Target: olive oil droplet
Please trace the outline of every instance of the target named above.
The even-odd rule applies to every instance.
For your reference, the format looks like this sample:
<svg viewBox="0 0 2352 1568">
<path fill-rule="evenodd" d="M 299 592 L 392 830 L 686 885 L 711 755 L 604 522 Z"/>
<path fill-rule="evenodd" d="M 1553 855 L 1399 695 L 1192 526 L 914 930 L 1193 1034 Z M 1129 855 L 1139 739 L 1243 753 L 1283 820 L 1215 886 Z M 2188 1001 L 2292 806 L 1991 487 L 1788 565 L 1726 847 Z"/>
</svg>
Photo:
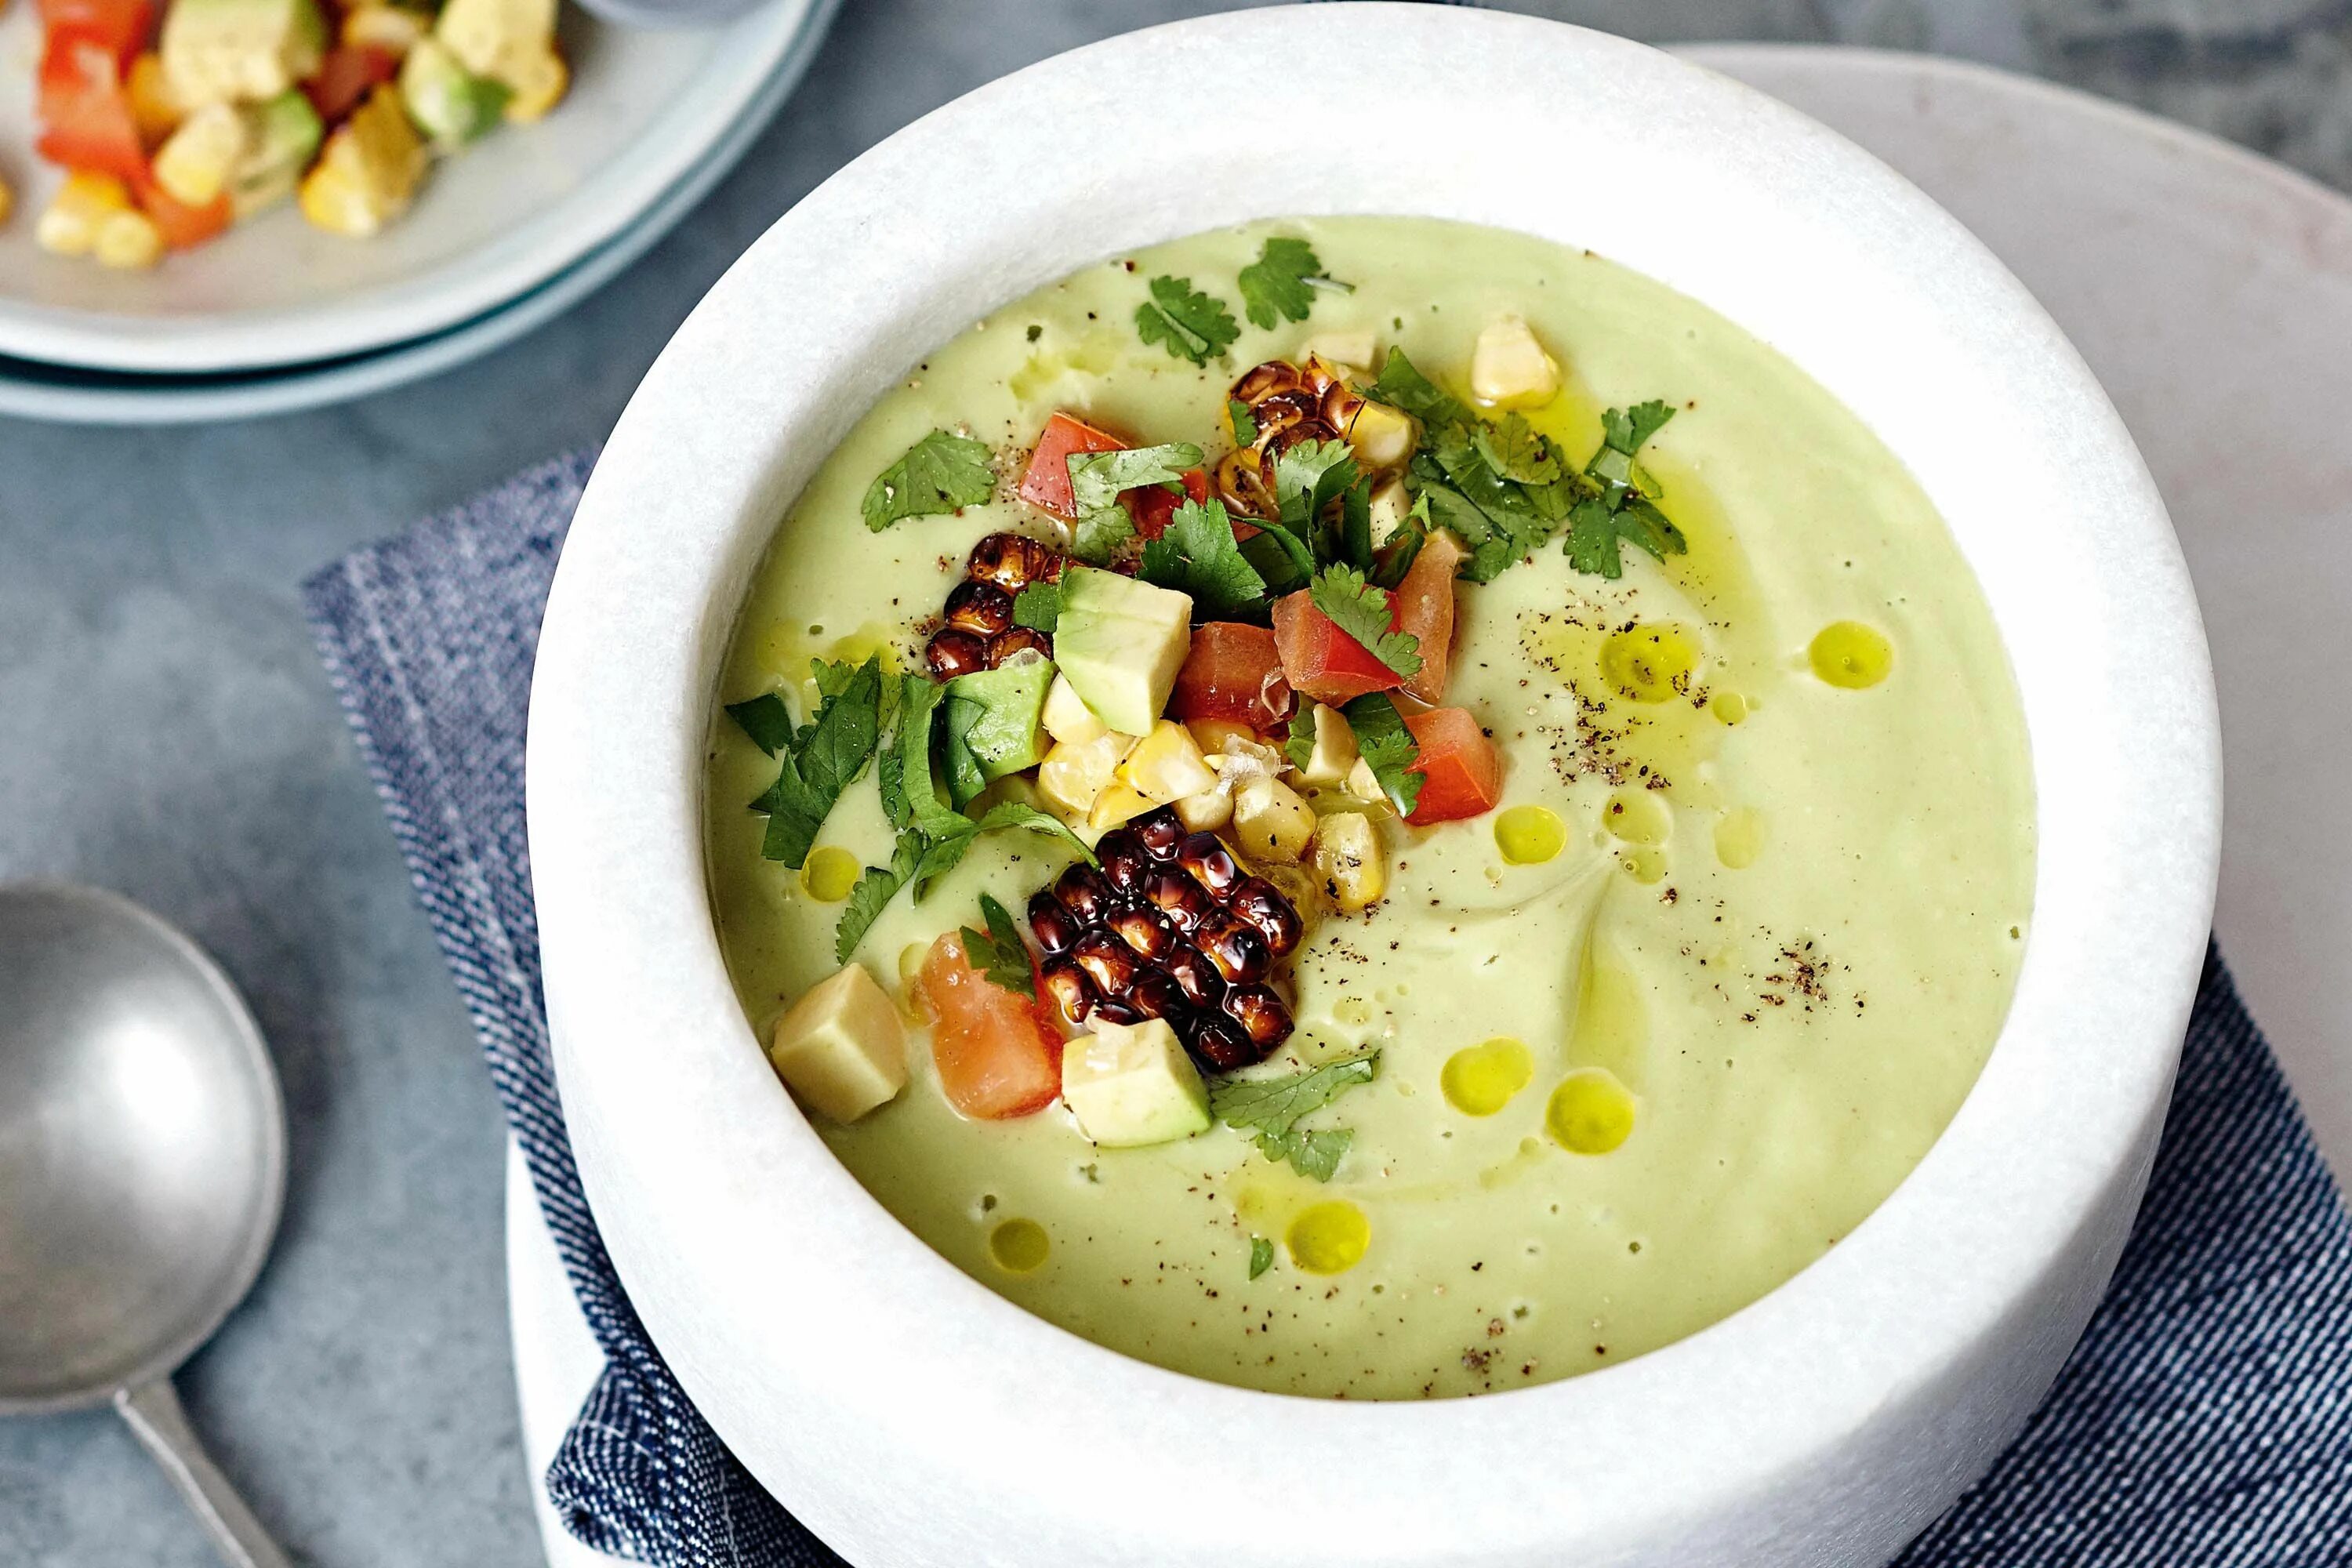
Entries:
<svg viewBox="0 0 2352 1568">
<path fill-rule="evenodd" d="M 1613 1075 L 1603 1068 L 1587 1068 L 1571 1073 L 1555 1089 L 1547 1106 L 1546 1127 L 1556 1142 L 1571 1152 L 1589 1155 L 1607 1154 L 1622 1145 L 1632 1131 L 1635 1117 L 1635 1100 Z"/>
<path fill-rule="evenodd" d="M 1855 621 L 1841 621 L 1823 628 L 1811 642 L 1808 655 L 1814 673 L 1826 683 L 1844 689 L 1860 689 L 1877 685 L 1890 674 L 1894 651 L 1888 639 L 1874 628 Z"/>
<path fill-rule="evenodd" d="M 989 1249 L 992 1259 L 1001 1268 L 1013 1273 L 1029 1273 L 1043 1265 L 1050 1251 L 1050 1240 L 1043 1226 L 1029 1218 L 1012 1218 L 1000 1223 L 990 1234 Z"/>
<path fill-rule="evenodd" d="M 1603 824 L 1615 837 L 1625 843 L 1643 846 L 1659 846 L 1668 838 L 1672 825 L 1670 814 L 1654 794 L 1645 789 L 1627 788 L 1613 792 L 1603 809 Z"/>
<path fill-rule="evenodd" d="M 1497 1113 L 1532 1079 L 1533 1062 L 1526 1045 L 1507 1036 L 1458 1050 L 1448 1058 L 1441 1070 L 1441 1088 L 1449 1104 L 1467 1116 L 1483 1117 Z"/>
<path fill-rule="evenodd" d="M 1640 624 L 1611 635 L 1602 644 L 1598 658 L 1602 679 L 1622 695 L 1636 703 L 1659 704 L 1688 693 L 1702 655 L 1696 638 L 1680 626 L 1670 623 Z"/>
<path fill-rule="evenodd" d="M 1306 1272 L 1320 1275 L 1341 1274 L 1360 1261 L 1369 1247 L 1370 1229 L 1368 1219 L 1358 1206 L 1342 1199 L 1316 1204 L 1299 1214 L 1289 1226 L 1286 1238 L 1294 1264 Z"/>
<path fill-rule="evenodd" d="M 801 888 L 812 899 L 820 902 L 835 902 L 845 899 L 862 875 L 862 868 L 856 856 L 836 846 L 824 846 L 813 850 L 808 856 L 800 873 Z"/>
<path fill-rule="evenodd" d="M 1755 808 L 1740 807 L 1727 814 L 1715 825 L 1714 837 L 1717 860 L 1728 869 L 1742 869 L 1751 866 L 1759 857 L 1763 847 L 1764 828 L 1762 816 Z"/>
<path fill-rule="evenodd" d="M 1517 865 L 1541 864 L 1557 857 L 1565 846 L 1566 831 L 1561 818 L 1550 809 L 1538 805 L 1524 805 L 1507 808 L 1497 816 L 1494 830 L 1496 842 L 1506 861 Z"/>
</svg>

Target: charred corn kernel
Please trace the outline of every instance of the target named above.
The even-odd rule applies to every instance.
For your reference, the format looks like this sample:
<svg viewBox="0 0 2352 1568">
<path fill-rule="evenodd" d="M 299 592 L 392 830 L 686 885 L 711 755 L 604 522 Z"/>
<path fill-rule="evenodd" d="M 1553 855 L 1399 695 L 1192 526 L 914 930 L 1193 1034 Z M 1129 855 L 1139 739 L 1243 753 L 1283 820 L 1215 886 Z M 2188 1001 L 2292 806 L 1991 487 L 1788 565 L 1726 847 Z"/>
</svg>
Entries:
<svg viewBox="0 0 2352 1568">
<path fill-rule="evenodd" d="M 1038 768 L 1037 787 L 1048 808 L 1074 825 L 1087 821 L 1097 799 L 1112 784 L 1119 765 L 1139 738 L 1107 730 L 1093 740 L 1081 743 L 1059 742 L 1048 752 Z"/>
<path fill-rule="evenodd" d="M 1172 808 L 1188 831 L 1214 831 L 1224 827 L 1232 820 L 1233 805 L 1230 792 L 1219 789 L 1183 797 L 1173 803 Z"/>
<path fill-rule="evenodd" d="M 1049 687 L 1040 720 L 1044 728 L 1055 741 L 1082 746 L 1107 732 L 1108 727 L 1090 710 L 1066 679 L 1056 673 Z"/>
<path fill-rule="evenodd" d="M 36 225 L 36 243 L 52 254 L 69 257 L 89 256 L 95 248 L 100 228 L 109 217 L 133 210 L 129 193 L 121 181 L 110 175 L 75 170 L 68 174 Z"/>
<path fill-rule="evenodd" d="M 398 5 L 365 2 L 344 14 L 339 37 L 344 46 L 373 47 L 403 57 L 430 29 L 432 18 L 427 13 Z"/>
<path fill-rule="evenodd" d="M 1129 754 L 1118 772 L 1121 780 L 1156 804 L 1164 804 L 1215 788 L 1218 779 L 1183 723 L 1163 719 Z"/>
<path fill-rule="evenodd" d="M 132 118 L 143 145 L 156 148 L 171 136 L 185 117 L 186 110 L 171 88 L 159 55 L 151 50 L 135 57 L 127 74 L 125 90 Z"/>
<path fill-rule="evenodd" d="M 1480 332 L 1474 349 L 1470 385 L 1475 400 L 1490 406 L 1532 406 L 1549 402 L 1559 389 L 1559 368 L 1521 316 L 1505 315 L 1491 321 Z"/>
<path fill-rule="evenodd" d="M 1398 467 L 1412 456 L 1418 435 L 1417 424 L 1411 416 L 1382 403 L 1366 402 L 1349 427 L 1349 440 L 1361 464 L 1370 470 Z"/>
<path fill-rule="evenodd" d="M 116 269 L 137 270 L 153 267 L 161 260 L 165 248 L 160 227 L 142 211 L 126 211 L 110 215 L 100 225 L 90 254 L 100 265 Z"/>
<path fill-rule="evenodd" d="M 427 167 L 426 147 L 407 117 L 396 89 L 379 85 L 353 115 L 329 138 L 318 161 L 299 186 L 299 205 L 306 218 L 322 230 L 355 237 L 369 237 L 405 209 Z"/>
<path fill-rule="evenodd" d="M 1156 803 L 1139 791 L 1122 782 L 1114 782 L 1097 795 L 1088 814 L 1087 826 L 1097 831 L 1107 831 L 1149 811 Z"/>
<path fill-rule="evenodd" d="M 193 111 L 155 153 L 152 168 L 157 184 L 175 200 L 193 207 L 206 207 L 217 198 L 247 150 L 249 136 L 247 120 L 237 108 L 227 103 L 212 103 Z"/>
<path fill-rule="evenodd" d="M 503 110 L 504 118 L 510 122 L 531 123 L 544 117 L 567 94 L 570 79 L 568 68 L 562 57 L 551 50 L 526 64 L 519 70 L 519 79 L 510 83 L 514 92 Z"/>
<path fill-rule="evenodd" d="M 1358 744 L 1345 716 L 1328 705 L 1317 703 L 1312 711 L 1314 739 L 1307 763 L 1298 771 L 1302 782 L 1316 789 L 1339 786 L 1359 759 Z"/>
<path fill-rule="evenodd" d="M 1385 860 L 1377 830 L 1368 816 L 1356 812 L 1341 812 L 1322 817 L 1315 834 L 1315 865 L 1334 904 L 1344 912 L 1360 912 L 1383 897 L 1386 888 Z"/>
<path fill-rule="evenodd" d="M 1242 852 L 1252 858 L 1275 862 L 1295 862 L 1303 856 L 1315 834 L 1317 822 L 1314 813 L 1296 792 L 1271 777 L 1252 778 L 1234 791 L 1233 829 Z"/>
<path fill-rule="evenodd" d="M 1336 367 L 1360 372 L 1372 370 L 1377 352 L 1377 339 L 1370 328 L 1326 331 L 1310 338 L 1304 346 L 1304 355 L 1320 359 Z"/>
</svg>

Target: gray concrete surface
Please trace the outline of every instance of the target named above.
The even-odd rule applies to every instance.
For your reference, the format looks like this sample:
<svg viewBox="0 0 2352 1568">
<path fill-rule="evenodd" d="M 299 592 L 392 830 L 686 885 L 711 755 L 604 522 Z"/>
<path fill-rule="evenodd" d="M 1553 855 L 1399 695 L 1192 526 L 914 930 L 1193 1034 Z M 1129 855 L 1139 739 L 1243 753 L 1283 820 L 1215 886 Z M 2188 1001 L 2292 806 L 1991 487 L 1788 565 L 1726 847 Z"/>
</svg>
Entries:
<svg viewBox="0 0 2352 1568">
<path fill-rule="evenodd" d="M 719 270 L 778 214 L 846 159 L 919 113 L 1013 68 L 1079 42 L 1212 5 L 1162 0 L 851 0 L 805 86 L 735 174 L 645 261 L 566 317 L 475 366 L 336 410 L 205 430 L 81 430 L 0 421 L 0 877 L 68 877 L 121 889 L 184 924 L 222 958 L 249 994 L 279 1056 L 293 1115 L 292 1190 L 278 1247 L 254 1296 L 182 1379 L 195 1420 L 299 1560 L 331 1568 L 452 1563 L 511 1568 L 540 1562 L 513 1406 L 501 1265 L 501 1125 L 475 1048 L 300 620 L 297 584 L 316 564 L 607 428 L 667 335 Z M 2352 10 L 2319 0 L 1586 0 L 1543 9 L 1650 38 L 1837 39 L 1944 50 L 2060 75 L 2208 124 L 2342 184 L 2352 182 Z M 16 1568 L 199 1568 L 211 1561 L 199 1532 L 113 1419 L 102 1413 L 0 1423 L 0 1563 Z"/>
</svg>

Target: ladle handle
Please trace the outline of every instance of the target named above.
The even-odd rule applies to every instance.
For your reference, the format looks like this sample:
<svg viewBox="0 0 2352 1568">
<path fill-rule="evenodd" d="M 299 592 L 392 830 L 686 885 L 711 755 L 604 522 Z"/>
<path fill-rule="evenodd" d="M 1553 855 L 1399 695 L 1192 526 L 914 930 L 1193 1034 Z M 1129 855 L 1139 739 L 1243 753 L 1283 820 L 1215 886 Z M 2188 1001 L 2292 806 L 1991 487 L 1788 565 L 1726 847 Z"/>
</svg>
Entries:
<svg viewBox="0 0 2352 1568">
<path fill-rule="evenodd" d="M 190 1425 L 169 1378 L 162 1378 L 116 1393 L 114 1403 L 121 1415 L 202 1521 L 220 1555 L 233 1568 L 292 1568 L 289 1561 L 206 1453 Z"/>
</svg>

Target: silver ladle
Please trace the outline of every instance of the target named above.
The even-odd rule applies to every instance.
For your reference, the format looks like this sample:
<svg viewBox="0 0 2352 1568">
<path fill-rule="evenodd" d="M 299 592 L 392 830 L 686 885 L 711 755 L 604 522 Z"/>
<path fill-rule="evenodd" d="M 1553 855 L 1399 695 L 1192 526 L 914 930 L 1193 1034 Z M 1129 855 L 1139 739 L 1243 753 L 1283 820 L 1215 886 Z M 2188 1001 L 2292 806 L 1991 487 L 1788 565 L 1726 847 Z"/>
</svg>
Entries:
<svg viewBox="0 0 2352 1568">
<path fill-rule="evenodd" d="M 153 915 L 112 894 L 63 885 L 0 887 L 0 1415 L 35 1414 L 111 1402 L 189 1503 L 233 1568 L 288 1568 L 288 1561 L 200 1446 L 169 1380 L 249 1290 L 267 1253 L 281 1211 L 285 1183 L 285 1121 L 280 1086 L 256 1022 L 226 976 L 189 939 Z"/>
</svg>

